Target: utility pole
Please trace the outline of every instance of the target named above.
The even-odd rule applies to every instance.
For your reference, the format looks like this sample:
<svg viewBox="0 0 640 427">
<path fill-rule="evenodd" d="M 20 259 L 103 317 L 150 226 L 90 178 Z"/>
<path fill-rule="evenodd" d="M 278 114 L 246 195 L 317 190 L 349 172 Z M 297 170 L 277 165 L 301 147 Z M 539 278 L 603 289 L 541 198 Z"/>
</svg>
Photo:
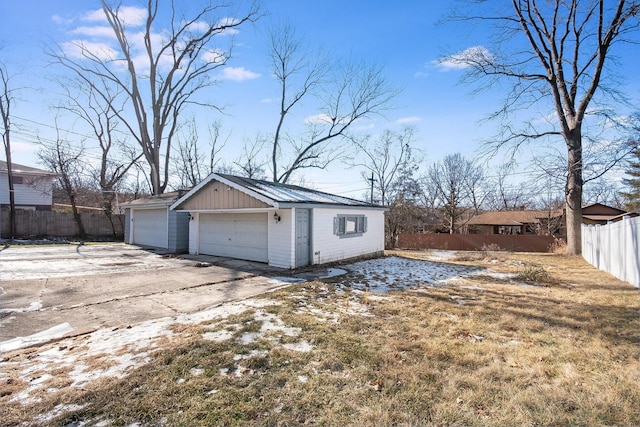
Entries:
<svg viewBox="0 0 640 427">
<path fill-rule="evenodd" d="M 374 184 L 375 180 L 374 178 L 374 174 L 372 171 L 371 176 L 372 177 L 366 180 L 369 180 L 371 184 L 370 197 L 370 204 L 373 205 L 373 196 Z"/>
</svg>

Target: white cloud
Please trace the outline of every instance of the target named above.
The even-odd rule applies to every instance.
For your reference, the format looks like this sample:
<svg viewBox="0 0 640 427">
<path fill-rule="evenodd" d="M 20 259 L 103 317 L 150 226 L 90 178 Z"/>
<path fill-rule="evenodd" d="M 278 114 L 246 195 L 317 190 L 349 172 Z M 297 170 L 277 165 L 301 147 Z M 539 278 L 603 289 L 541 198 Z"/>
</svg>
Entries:
<svg viewBox="0 0 640 427">
<path fill-rule="evenodd" d="M 72 34 L 82 35 L 86 36 L 95 37 L 108 37 L 112 38 L 116 36 L 112 28 L 107 26 L 81 26 L 71 31 Z"/>
<path fill-rule="evenodd" d="M 147 9 L 145 8 L 128 6 L 122 6 L 117 9 L 117 14 L 120 20 L 126 25 L 139 25 L 145 22 L 147 15 Z M 103 9 L 96 9 L 95 11 L 89 12 L 82 17 L 83 21 L 96 22 L 107 22 Z"/>
<path fill-rule="evenodd" d="M 274 102 L 276 101 L 272 98 L 264 98 L 260 100 L 260 103 L 265 104 L 269 104 Z"/>
<path fill-rule="evenodd" d="M 54 23 L 63 25 L 67 25 L 73 23 L 73 19 L 69 19 L 61 17 L 60 15 L 55 14 L 51 16 L 51 19 Z"/>
<path fill-rule="evenodd" d="M 243 67 L 225 67 L 222 71 L 221 79 L 226 80 L 241 81 L 255 79 L 261 76 L 260 74 L 247 70 Z"/>
<path fill-rule="evenodd" d="M 421 71 L 417 72 L 414 75 L 415 78 L 427 78 L 429 75 L 429 73 Z"/>
<path fill-rule="evenodd" d="M 188 30 L 199 33 L 203 33 L 209 29 L 209 24 L 203 21 L 198 21 L 193 23 L 192 23 L 188 26 Z"/>
<path fill-rule="evenodd" d="M 473 64 L 475 64 L 492 61 L 493 55 L 483 46 L 475 46 L 466 49 L 460 52 L 440 59 L 432 62 L 437 67 L 443 71 L 460 70 L 468 68 Z"/>
<path fill-rule="evenodd" d="M 397 124 L 407 124 L 416 123 L 422 121 L 422 118 L 417 116 L 408 116 L 410 117 L 405 117 L 397 119 L 395 122 Z"/>
<path fill-rule="evenodd" d="M 241 21 L 240 20 L 236 18 L 226 17 L 228 18 L 223 18 L 219 20 L 216 24 L 217 27 L 221 27 L 229 25 L 233 25 L 237 24 Z M 224 31 L 219 34 L 223 35 L 234 35 L 238 33 L 240 31 L 236 28 L 229 28 L 224 30 Z"/>
<path fill-rule="evenodd" d="M 83 17 L 82 15 L 82 20 L 92 22 L 107 22 L 103 9 L 96 9 L 96 10 L 89 12 L 87 12 Z"/>
<path fill-rule="evenodd" d="M 331 116 L 327 114 L 316 114 L 318 115 L 307 116 L 304 121 L 305 123 L 310 124 L 332 124 L 333 120 Z"/>
<path fill-rule="evenodd" d="M 226 53 L 220 50 L 214 49 L 215 50 L 210 50 L 205 52 L 202 56 L 202 60 L 209 63 L 215 63 L 219 64 L 223 63 L 226 59 L 225 54 Z"/>
<path fill-rule="evenodd" d="M 106 43 L 97 43 L 80 40 L 71 40 L 73 41 L 66 42 L 62 44 L 62 49 L 65 54 L 71 57 L 78 58 L 83 58 L 88 54 L 92 55 L 101 60 L 111 60 L 117 58 L 117 53 Z"/>
</svg>

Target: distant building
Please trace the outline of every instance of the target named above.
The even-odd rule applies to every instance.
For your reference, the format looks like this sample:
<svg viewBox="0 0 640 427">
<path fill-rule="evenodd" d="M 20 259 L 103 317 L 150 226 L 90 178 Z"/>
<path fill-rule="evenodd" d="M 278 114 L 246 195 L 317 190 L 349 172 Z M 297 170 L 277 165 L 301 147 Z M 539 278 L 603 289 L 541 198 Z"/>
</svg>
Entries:
<svg viewBox="0 0 640 427">
<path fill-rule="evenodd" d="M 14 163 L 12 163 L 12 168 L 15 202 L 16 209 L 50 211 L 52 208 L 52 191 L 53 183 L 57 176 L 56 174 L 49 171 Z M 0 161 L 0 206 L 8 208 L 10 204 L 9 193 L 9 185 L 7 163 L 6 161 Z"/>
<path fill-rule="evenodd" d="M 510 234 L 547 235 L 566 236 L 566 228 L 564 210 L 558 209 L 554 210 L 533 210 L 511 211 L 491 211 L 472 217 L 468 222 L 469 234 Z M 629 212 L 599 203 L 594 203 L 582 207 L 583 224 L 605 224 L 611 221 L 615 221 L 627 215 L 637 216 L 637 213 Z"/>
</svg>

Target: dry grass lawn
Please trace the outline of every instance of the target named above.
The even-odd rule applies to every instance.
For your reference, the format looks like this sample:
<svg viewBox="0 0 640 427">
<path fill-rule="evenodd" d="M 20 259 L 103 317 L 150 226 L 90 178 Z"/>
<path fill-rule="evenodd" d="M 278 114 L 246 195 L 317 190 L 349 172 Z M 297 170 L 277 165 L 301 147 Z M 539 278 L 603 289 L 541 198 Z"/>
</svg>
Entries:
<svg viewBox="0 0 640 427">
<path fill-rule="evenodd" d="M 9 378 L 2 384 L 1 425 L 67 425 L 75 421 L 119 425 L 241 425 L 245 426 L 284 425 L 640 425 L 640 294 L 638 289 L 590 266 L 583 259 L 550 254 L 499 253 L 468 253 L 448 262 L 517 274 L 518 279 L 471 277 L 441 286 L 428 286 L 383 294 L 356 291 L 340 284 L 344 278 L 298 284 L 265 296 L 268 304 L 221 319 L 174 330 L 180 338 L 153 354 L 152 361 L 121 378 L 103 378 L 81 387 L 70 387 L 64 371 L 56 373 L 56 394 L 42 391 L 41 400 L 25 405 L 11 398 L 22 388 L 18 378 Z M 424 252 L 396 252 L 401 256 L 422 259 L 429 255 Z"/>
</svg>

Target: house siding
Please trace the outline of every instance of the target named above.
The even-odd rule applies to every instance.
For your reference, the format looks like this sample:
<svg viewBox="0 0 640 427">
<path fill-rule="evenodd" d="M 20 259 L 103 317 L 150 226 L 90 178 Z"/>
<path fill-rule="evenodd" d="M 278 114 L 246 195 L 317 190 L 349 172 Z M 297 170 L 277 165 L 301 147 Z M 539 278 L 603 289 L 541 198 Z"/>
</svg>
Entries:
<svg viewBox="0 0 640 427">
<path fill-rule="evenodd" d="M 132 236 L 130 236 L 131 228 L 131 209 L 125 209 L 124 233 L 124 239 L 125 243 L 130 244 L 132 241 Z"/>
<path fill-rule="evenodd" d="M 271 207 L 265 203 L 238 190 L 217 181 L 212 181 L 191 198 L 182 203 L 178 209 L 192 211 L 218 209 L 239 209 L 266 208 Z"/>
<path fill-rule="evenodd" d="M 268 251 L 269 265 L 284 268 L 294 268 L 295 264 L 295 254 L 293 250 L 293 236 L 295 236 L 294 230 L 295 222 L 293 221 L 295 209 L 283 209 L 277 211 L 281 218 L 280 222 L 276 223 L 272 218 L 273 214 L 269 214 L 268 229 L 269 240 L 268 243 Z"/>
<path fill-rule="evenodd" d="M 382 210 L 365 210 L 359 211 L 355 209 L 312 209 L 312 248 L 312 264 L 322 264 L 355 257 L 380 253 L 384 251 L 384 214 Z M 367 219 L 367 231 L 361 235 L 345 237 L 334 235 L 333 225 L 336 215 L 364 215 Z"/>
<path fill-rule="evenodd" d="M 169 211 L 168 218 L 168 251 L 172 253 L 178 253 L 187 252 L 189 248 L 189 219 L 190 217 L 188 212 Z"/>
<path fill-rule="evenodd" d="M 28 206 L 41 207 L 51 209 L 52 201 L 52 180 L 47 178 L 35 178 L 31 177 L 27 179 L 34 179 L 33 183 L 29 184 L 14 184 L 15 202 L 16 206 Z M 9 205 L 9 191 L 8 176 L 5 172 L 0 175 L 0 204 L 5 205 Z"/>
<path fill-rule="evenodd" d="M 192 213 L 193 220 L 190 220 L 188 224 L 188 240 L 189 254 L 199 254 L 199 235 L 198 237 L 199 231 L 199 213 Z"/>
</svg>

